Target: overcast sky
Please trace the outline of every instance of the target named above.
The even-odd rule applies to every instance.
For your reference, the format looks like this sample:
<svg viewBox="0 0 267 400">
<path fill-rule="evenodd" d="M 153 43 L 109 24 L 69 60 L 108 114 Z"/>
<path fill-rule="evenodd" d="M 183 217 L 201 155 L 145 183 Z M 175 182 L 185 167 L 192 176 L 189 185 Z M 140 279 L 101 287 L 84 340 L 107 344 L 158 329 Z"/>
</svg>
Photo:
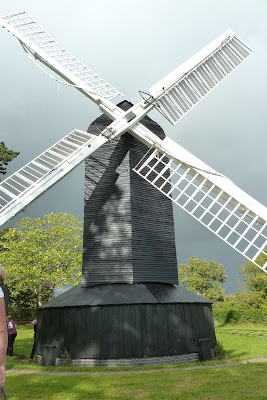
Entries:
<svg viewBox="0 0 267 400">
<path fill-rule="evenodd" d="M 235 31 L 239 37 L 254 50 L 250 57 L 174 127 L 155 111 L 149 115 L 161 124 L 167 135 L 208 164 L 231 179 L 240 187 L 266 206 L 267 202 L 266 177 L 267 161 L 266 152 L 267 114 L 266 110 L 267 66 L 267 2 L 263 0 L 167 0 L 163 1 L 147 0 L 124 1 L 120 0 L 74 0 L 47 0 L 43 2 L 34 0 L 8 0 L 0 3 L 0 16 L 20 11 L 26 11 L 56 40 L 70 52 L 124 94 L 125 98 L 135 103 L 140 100 L 139 90 L 145 91 L 184 61 L 229 28 Z M 0 35 L 1 61 L 0 70 L 0 137 L 10 149 L 20 151 L 21 155 L 8 166 L 8 174 L 13 173 L 75 128 L 86 130 L 90 122 L 100 114 L 98 107 L 75 89 L 59 85 L 46 76 L 28 60 L 17 39 L 1 28 Z M 176 240 L 178 263 L 185 263 L 193 254 L 198 258 L 207 260 L 214 259 L 223 265 L 229 278 L 225 286 L 227 293 L 237 291 L 239 278 L 237 266 L 245 259 L 182 211 L 175 207 Z M 7 224 L 13 225 L 24 216 L 43 217 L 46 213 L 63 211 L 72 213 L 83 220 L 83 194 L 84 166 L 83 164 Z"/>
</svg>

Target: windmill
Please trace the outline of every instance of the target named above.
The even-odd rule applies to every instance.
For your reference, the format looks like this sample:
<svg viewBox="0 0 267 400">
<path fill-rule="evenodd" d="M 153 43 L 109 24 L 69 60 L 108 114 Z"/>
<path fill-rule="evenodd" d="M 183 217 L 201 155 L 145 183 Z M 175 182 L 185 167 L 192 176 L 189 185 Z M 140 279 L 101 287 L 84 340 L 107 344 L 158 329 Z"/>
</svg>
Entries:
<svg viewBox="0 0 267 400">
<path fill-rule="evenodd" d="M 239 188 L 230 180 L 207 165 L 165 136 L 160 127 L 146 115 L 154 108 L 174 125 L 219 83 L 247 58 L 251 51 L 231 30 L 227 31 L 155 85 L 146 93 L 140 91 L 141 99 L 135 106 L 125 101 L 116 106 L 111 100 L 120 95 L 118 91 L 64 49 L 25 12 L 0 17 L 1 24 L 17 38 L 33 62 L 40 61 L 98 105 L 103 115 L 91 124 L 87 132 L 74 130 L 0 184 L 0 222 L 2 225 L 86 159 L 84 252 L 82 284 L 50 302 L 39 311 L 39 353 L 45 358 L 44 345 L 48 343 L 51 349 L 59 349 L 62 343 L 68 347 L 73 358 L 91 360 L 92 365 L 111 365 L 109 360 L 125 360 L 125 365 L 154 358 L 159 362 L 178 360 L 186 355 L 192 360 L 198 352 L 202 359 L 208 357 L 215 344 L 211 307 L 208 302 L 178 286 L 171 202 L 176 204 L 229 245 L 266 272 L 267 209 Z M 74 321 L 75 331 L 67 324 L 70 318 Z M 76 338 L 77 326 L 85 333 Z"/>
</svg>

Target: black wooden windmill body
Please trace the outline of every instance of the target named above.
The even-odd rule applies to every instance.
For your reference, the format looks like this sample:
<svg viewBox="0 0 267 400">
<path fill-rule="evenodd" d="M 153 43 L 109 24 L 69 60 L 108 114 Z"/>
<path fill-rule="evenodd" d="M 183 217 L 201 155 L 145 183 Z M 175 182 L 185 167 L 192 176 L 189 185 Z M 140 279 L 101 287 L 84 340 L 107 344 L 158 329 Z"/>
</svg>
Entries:
<svg viewBox="0 0 267 400">
<path fill-rule="evenodd" d="M 87 365 L 132 365 L 138 363 L 157 363 L 208 358 L 216 342 L 210 302 L 179 286 L 173 224 L 172 201 L 178 205 L 236 250 L 265 271 L 266 265 L 259 262 L 266 255 L 267 231 L 267 209 L 233 184 L 233 183 L 165 136 L 161 127 L 146 115 L 155 108 L 174 124 L 236 67 L 252 52 L 229 30 L 150 89 L 148 94 L 142 94 L 143 99 L 135 105 L 125 101 L 116 106 L 110 100 L 121 94 L 61 47 L 25 12 L 0 17 L 0 23 L 18 38 L 26 52 L 46 65 L 97 104 L 103 114 L 89 126 L 87 133 L 76 129 L 0 184 L 0 221 L 2 225 L 85 159 L 84 247 L 82 283 L 48 303 L 39 310 L 38 343 L 38 354 L 47 357 L 46 348 L 55 349 L 49 363 L 63 347 L 67 348 L 75 364 L 87 361 Z"/>
</svg>

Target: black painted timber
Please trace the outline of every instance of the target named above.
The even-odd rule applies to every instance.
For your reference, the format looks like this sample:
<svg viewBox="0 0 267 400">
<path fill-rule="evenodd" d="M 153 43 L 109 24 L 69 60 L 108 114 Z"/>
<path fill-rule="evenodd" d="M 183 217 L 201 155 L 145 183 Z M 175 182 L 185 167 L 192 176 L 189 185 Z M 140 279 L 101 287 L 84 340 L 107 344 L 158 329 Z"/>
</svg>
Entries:
<svg viewBox="0 0 267 400">
<path fill-rule="evenodd" d="M 157 282 L 178 284 L 178 277 L 173 218 L 172 202 L 139 176 L 132 170 L 148 150 L 146 146 L 126 132 L 120 139 L 103 146 L 85 161 L 85 195 L 84 218 L 84 244 L 82 282 L 83 287 L 99 284 L 120 283 Z M 112 122 L 106 115 L 102 115 L 89 126 L 88 131 L 97 134 Z M 161 127 L 146 116 L 141 122 L 162 139 L 166 136 Z M 124 101 L 118 105 L 125 110 L 131 107 L 131 103 Z"/>
<path fill-rule="evenodd" d="M 79 285 L 41 307 L 38 312 L 38 344 L 37 353 L 41 354 L 43 344 L 52 344 L 57 346 L 57 353 L 66 347 L 72 358 L 86 358 L 109 359 L 168 356 L 194 353 L 199 351 L 199 339 L 209 338 L 210 348 L 214 348 L 216 341 L 213 323 L 211 303 L 197 295 L 177 285 L 149 283 L 151 284 L 114 284 L 83 288 Z"/>
<path fill-rule="evenodd" d="M 181 355 L 200 352 L 201 339 L 209 340 L 209 352 L 216 344 L 211 302 L 210 302 L 178 285 L 178 278 L 172 206 L 171 201 L 131 170 L 146 152 L 146 147 L 126 132 L 120 139 L 105 145 L 85 161 L 84 246 L 82 280 L 80 284 L 42 306 L 38 311 L 37 354 L 42 354 L 42 345 L 56 345 L 57 356 L 61 350 L 67 349 L 72 358 L 109 359 L 153 357 Z M 96 134 L 111 122 L 106 116 L 102 115 L 89 127 L 89 131 Z M 163 139 L 164 131 L 146 116 L 141 122 Z M 119 106 L 126 110 L 132 105 L 128 102 L 123 102 Z"/>
</svg>

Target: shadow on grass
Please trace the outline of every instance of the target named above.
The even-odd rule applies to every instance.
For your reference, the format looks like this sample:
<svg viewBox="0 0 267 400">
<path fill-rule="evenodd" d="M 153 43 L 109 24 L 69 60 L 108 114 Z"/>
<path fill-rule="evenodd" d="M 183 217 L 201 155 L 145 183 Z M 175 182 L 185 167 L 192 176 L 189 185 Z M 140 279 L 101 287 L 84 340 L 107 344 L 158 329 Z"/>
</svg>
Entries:
<svg viewBox="0 0 267 400">
<path fill-rule="evenodd" d="M 237 352 L 234 350 L 227 350 L 227 356 L 231 359 L 236 359 L 236 358 L 238 359 L 245 356 L 249 356 L 249 353 L 247 352 Z"/>
<path fill-rule="evenodd" d="M 81 400 L 82 399 L 105 399 L 109 398 L 109 393 L 110 387 L 102 388 L 98 378 L 90 377 L 90 382 L 84 377 L 79 376 L 65 377 L 59 377 L 53 376 L 53 381 L 51 384 L 51 377 L 47 376 L 39 376 L 29 375 L 24 379 L 19 379 L 18 375 L 15 374 L 7 377 L 5 388 L 7 398 L 24 400 L 47 399 Z"/>
<path fill-rule="evenodd" d="M 259 327 L 255 328 L 248 325 L 247 327 L 243 325 L 244 326 L 240 326 L 237 324 L 227 324 L 223 323 L 221 324 L 217 324 L 216 328 L 217 332 L 232 335 L 249 336 L 262 337 L 266 337 L 267 339 L 267 329 Z"/>
</svg>

